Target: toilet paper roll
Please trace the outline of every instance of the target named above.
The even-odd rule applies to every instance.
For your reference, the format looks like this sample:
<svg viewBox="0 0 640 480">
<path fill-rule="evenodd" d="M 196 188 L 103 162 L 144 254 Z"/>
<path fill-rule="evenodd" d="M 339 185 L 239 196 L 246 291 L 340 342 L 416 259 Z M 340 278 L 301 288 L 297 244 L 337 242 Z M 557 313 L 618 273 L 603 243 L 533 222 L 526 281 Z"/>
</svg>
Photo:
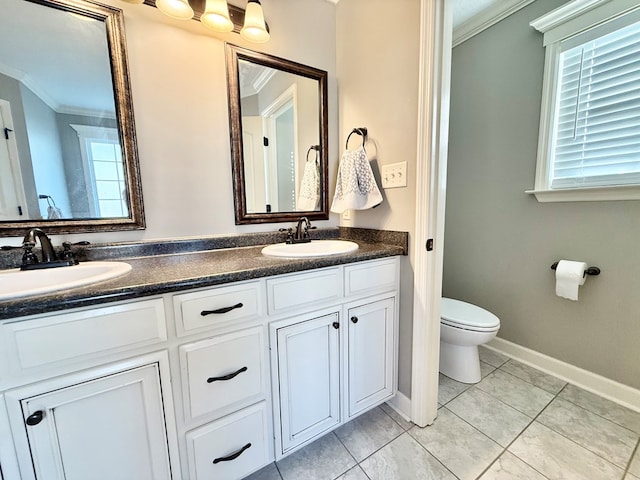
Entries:
<svg viewBox="0 0 640 480">
<path fill-rule="evenodd" d="M 556 295 L 570 300 L 577 301 L 578 299 L 578 292 L 579 286 L 583 285 L 585 281 L 585 277 L 584 273 L 587 268 L 587 264 L 583 262 L 564 260 L 559 260 L 556 270 Z"/>
</svg>

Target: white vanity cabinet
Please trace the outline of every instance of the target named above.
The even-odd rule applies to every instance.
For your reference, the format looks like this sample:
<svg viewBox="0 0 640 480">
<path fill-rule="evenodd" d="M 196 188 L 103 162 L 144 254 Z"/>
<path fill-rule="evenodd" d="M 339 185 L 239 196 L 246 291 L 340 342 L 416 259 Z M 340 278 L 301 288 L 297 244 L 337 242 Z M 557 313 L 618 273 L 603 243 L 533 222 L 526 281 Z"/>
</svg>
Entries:
<svg viewBox="0 0 640 480">
<path fill-rule="evenodd" d="M 312 318 L 296 317 L 294 321 L 274 322 L 271 326 L 273 351 L 274 391 L 277 395 L 276 404 L 276 417 L 280 424 L 281 449 L 279 453 L 286 454 L 294 448 L 336 427 L 341 423 L 340 406 L 341 364 L 340 343 L 340 312 L 332 312 Z"/>
<path fill-rule="evenodd" d="M 301 309 L 295 289 L 291 295 L 287 295 L 286 286 L 304 282 L 318 288 L 307 291 L 305 301 L 313 307 L 311 312 L 280 314 L 287 317 L 270 323 L 270 336 L 276 451 L 276 459 L 280 459 L 358 415 L 393 397 L 397 390 L 397 355 L 398 335 L 397 296 L 399 276 L 399 262 L 397 257 L 349 265 L 342 268 L 321 270 L 317 277 L 308 273 L 287 275 L 266 282 L 270 312 Z M 317 306 L 333 304 L 322 309 Z M 317 278 L 319 285 L 312 284 Z"/>
<path fill-rule="evenodd" d="M 0 321 L 0 471 L 6 480 L 218 480 L 238 480 L 291 453 L 356 416 L 391 398 L 397 390 L 397 371 L 399 257 L 391 257 L 125 301 Z"/>
<path fill-rule="evenodd" d="M 395 394 L 395 382 L 396 374 L 395 367 L 397 331 L 395 308 L 395 298 L 391 297 L 347 308 L 346 319 L 348 339 L 347 343 L 348 355 L 348 412 L 349 418 L 355 416 L 388 399 Z"/>
<path fill-rule="evenodd" d="M 177 442 L 171 389 L 169 358 L 166 349 L 167 331 L 162 298 L 144 300 L 76 310 L 0 322 L 0 383 L 12 445 L 0 444 L 3 473 L 9 480 L 88 479 L 178 479 Z"/>
<path fill-rule="evenodd" d="M 172 300 L 178 336 L 198 334 L 198 339 L 178 346 L 182 396 L 183 416 L 179 423 L 185 434 L 181 437 L 184 469 L 190 480 L 240 479 L 273 461 L 272 421 L 270 395 L 268 346 L 266 336 L 266 314 L 264 310 L 264 281 L 252 281 L 173 295 Z"/>
<path fill-rule="evenodd" d="M 23 479 L 55 480 L 144 479 L 154 480 L 171 479 L 171 470 L 169 458 L 159 363 L 152 363 L 84 381 L 79 376 L 58 379 L 11 391 L 7 395 L 14 438 L 22 441 L 24 449 L 30 451 L 33 469 L 23 461 L 21 469 Z M 93 372 L 84 378 L 93 376 Z"/>
</svg>

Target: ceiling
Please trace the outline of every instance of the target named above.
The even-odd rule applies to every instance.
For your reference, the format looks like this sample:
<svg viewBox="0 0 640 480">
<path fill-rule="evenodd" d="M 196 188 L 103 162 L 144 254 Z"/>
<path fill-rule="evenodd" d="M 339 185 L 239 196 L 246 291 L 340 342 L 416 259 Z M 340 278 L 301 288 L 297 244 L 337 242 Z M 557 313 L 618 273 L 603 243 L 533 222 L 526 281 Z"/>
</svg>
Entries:
<svg viewBox="0 0 640 480">
<path fill-rule="evenodd" d="M 0 0 L 5 13 L 0 18 L 0 72 L 22 81 L 55 110 L 71 112 L 114 112 L 108 56 L 106 58 L 106 38 L 103 22 L 81 20 L 65 12 L 21 0 Z M 498 5 L 513 3 L 520 0 L 444 0 L 453 4 L 453 29 Z M 88 62 L 87 58 L 100 58 L 100 62 Z M 83 43 L 72 40 L 83 37 Z M 84 99 L 80 104 L 76 98 L 80 96 Z M 339 0 L 326 0 L 337 4 Z M 85 91 L 79 92 L 80 84 Z"/>
<path fill-rule="evenodd" d="M 57 112 L 93 114 L 100 112 L 109 116 L 115 115 L 113 92 L 105 26 L 104 22 L 22 0 L 0 0 L 3 14 L 0 18 L 0 73 L 19 80 Z"/>
<path fill-rule="evenodd" d="M 454 29 L 474 17 L 499 4 L 504 3 L 504 0 L 444 0 L 453 2 L 453 25 Z"/>
</svg>

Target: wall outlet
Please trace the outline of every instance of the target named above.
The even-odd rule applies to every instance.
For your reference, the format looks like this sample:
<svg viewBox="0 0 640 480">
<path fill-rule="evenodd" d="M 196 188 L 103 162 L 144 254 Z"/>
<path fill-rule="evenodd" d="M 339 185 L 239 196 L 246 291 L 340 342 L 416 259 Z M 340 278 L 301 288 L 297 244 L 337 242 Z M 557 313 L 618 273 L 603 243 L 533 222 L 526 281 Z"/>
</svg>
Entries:
<svg viewBox="0 0 640 480">
<path fill-rule="evenodd" d="M 381 170 L 382 184 L 383 188 L 390 188 L 407 187 L 407 162 L 401 162 L 387 165 L 382 165 Z"/>
</svg>

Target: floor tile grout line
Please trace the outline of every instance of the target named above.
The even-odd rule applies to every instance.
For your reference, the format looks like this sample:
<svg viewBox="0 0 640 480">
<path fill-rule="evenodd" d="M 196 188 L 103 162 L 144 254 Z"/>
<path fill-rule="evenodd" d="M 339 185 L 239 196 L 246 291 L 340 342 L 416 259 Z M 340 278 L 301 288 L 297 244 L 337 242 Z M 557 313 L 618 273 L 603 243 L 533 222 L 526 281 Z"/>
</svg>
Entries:
<svg viewBox="0 0 640 480">
<path fill-rule="evenodd" d="M 493 465 L 499 459 L 503 456 L 505 452 L 508 452 L 516 458 L 524 463 L 545 478 L 548 479 L 548 477 L 527 462 L 523 459 L 519 457 L 514 453 L 509 451 L 509 449 L 521 436 L 537 419 L 555 399 L 559 394 L 559 392 L 553 396 L 553 397 L 538 413 L 521 431 L 504 449 L 502 453 L 495 459 L 491 463 L 481 474 L 477 477 L 478 479 L 488 471 Z M 560 391 L 561 391 L 565 388 L 563 387 Z"/>
<path fill-rule="evenodd" d="M 585 410 L 595 415 L 616 425 L 622 428 L 624 428 L 632 432 L 637 435 L 640 435 L 640 431 L 634 430 L 623 424 L 618 421 L 606 417 L 599 413 L 594 411 L 589 408 L 579 404 L 572 400 L 568 398 L 561 398 L 559 399 L 572 404 Z M 586 390 L 585 391 L 611 402 L 620 407 L 627 408 L 617 403 L 593 393 Z M 567 384 L 573 386 L 577 388 L 581 388 L 576 385 L 572 384 Z M 635 413 L 640 413 L 632 410 L 629 410 Z"/>
<path fill-rule="evenodd" d="M 358 461 L 345 444 L 336 433 L 338 429 L 337 427 L 336 429 L 330 432 L 329 434 L 331 434 L 335 436 L 335 437 L 352 459 L 354 460 L 355 464 L 354 466 L 350 467 L 346 470 L 337 476 L 336 479 L 341 478 L 339 477 L 343 475 L 354 467 L 359 465 Z M 342 425 L 346 425 L 346 422 L 345 424 Z"/>
<path fill-rule="evenodd" d="M 557 399 L 561 401 L 566 401 L 579 408 L 619 427 L 627 430 L 639 438 L 636 442 L 636 446 L 632 452 L 630 458 L 626 463 L 627 469 L 633 459 L 635 452 L 638 447 L 638 442 L 640 442 L 640 434 L 606 418 L 588 409 L 583 406 L 558 397 L 564 389 L 564 387 L 545 408 L 540 413 L 536 418 L 543 413 L 550 404 Z M 552 431 L 598 457 L 617 468 L 621 468 L 625 471 L 622 478 L 626 475 L 626 470 L 622 467 L 587 447 L 579 443 L 572 438 L 558 431 L 542 422 L 537 422 L 539 423 Z"/>
<path fill-rule="evenodd" d="M 628 462 L 622 478 L 624 479 L 629 473 L 630 468 L 634 461 L 636 455 L 640 450 L 640 437 L 637 443 L 636 442 L 636 446 L 634 449 Z"/>
<path fill-rule="evenodd" d="M 535 384 L 512 373 L 505 370 L 502 370 L 502 368 L 499 368 L 500 372 L 510 376 L 526 383 L 538 389 L 551 395 L 557 395 L 557 393 L 551 392 Z M 564 389 L 564 386 L 566 386 L 567 382 L 565 382 L 565 384 L 562 388 L 560 391 Z M 549 374 L 544 374 L 547 375 Z M 556 378 L 558 377 L 553 377 Z"/>
<path fill-rule="evenodd" d="M 440 465 L 454 477 L 459 480 L 459 477 L 452 472 L 435 454 L 431 452 L 418 440 L 414 436 L 410 434 L 410 430 L 412 430 L 415 428 L 427 428 L 432 425 L 428 425 L 425 427 L 421 427 L 414 425 L 411 429 L 405 432 L 406 433 L 429 455 L 435 459 Z M 444 404 L 443 407 L 444 409 Z"/>
</svg>

